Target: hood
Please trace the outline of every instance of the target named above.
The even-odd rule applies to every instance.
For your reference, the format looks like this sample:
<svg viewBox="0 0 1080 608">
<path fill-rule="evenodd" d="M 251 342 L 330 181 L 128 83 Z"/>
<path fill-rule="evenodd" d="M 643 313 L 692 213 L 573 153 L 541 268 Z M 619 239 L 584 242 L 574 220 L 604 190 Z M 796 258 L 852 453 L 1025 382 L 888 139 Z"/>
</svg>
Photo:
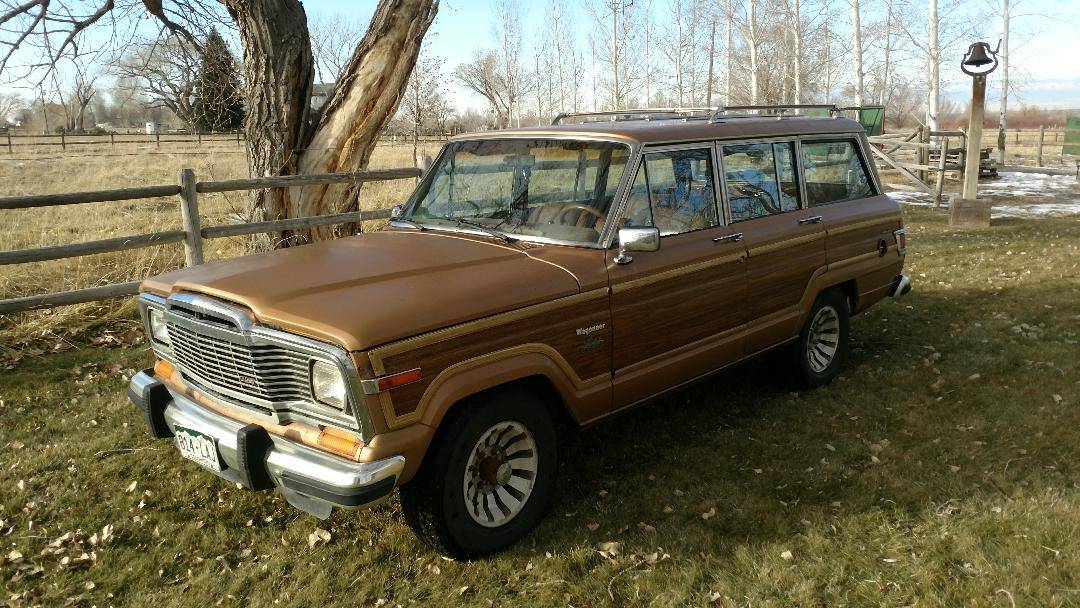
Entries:
<svg viewBox="0 0 1080 608">
<path fill-rule="evenodd" d="M 143 289 L 165 295 L 182 291 L 197 292 L 249 307 L 259 322 L 359 351 L 424 332 L 579 292 L 578 282 L 572 273 L 557 265 L 530 257 L 523 249 L 481 238 L 445 233 L 410 231 L 383 231 L 207 264 L 164 274 L 144 281 Z"/>
</svg>

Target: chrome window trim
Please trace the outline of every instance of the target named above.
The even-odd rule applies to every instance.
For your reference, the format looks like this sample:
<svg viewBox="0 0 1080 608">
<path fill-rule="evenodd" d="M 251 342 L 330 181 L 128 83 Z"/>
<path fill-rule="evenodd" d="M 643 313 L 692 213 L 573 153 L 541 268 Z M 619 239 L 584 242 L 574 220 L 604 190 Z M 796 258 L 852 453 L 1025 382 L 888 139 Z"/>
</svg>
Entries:
<svg viewBox="0 0 1080 608">
<path fill-rule="evenodd" d="M 275 405 L 258 403 L 262 400 L 232 395 L 233 391 L 208 381 L 178 362 L 170 350 L 160 349 L 157 343 L 150 340 L 156 354 L 199 382 L 227 404 L 266 417 L 275 424 L 291 421 L 342 425 L 360 432 L 361 439 L 366 442 L 375 434 L 357 367 L 348 352 L 332 344 L 259 325 L 244 311 L 223 301 L 201 295 L 181 292 L 166 298 L 143 292 L 140 296 L 140 313 L 144 321 L 144 329 L 149 332 L 148 308 L 164 310 L 167 320 L 197 331 L 233 340 L 240 339 L 248 346 L 269 345 L 286 348 L 314 360 L 320 360 L 335 365 L 341 372 L 347 388 L 349 411 L 338 411 L 312 398 L 312 402 L 288 402 Z M 234 320 L 240 329 L 239 333 L 171 313 L 171 302 L 181 303 L 185 307 Z M 252 408 L 253 404 L 273 411 L 270 415 Z M 303 403 L 305 410 L 296 410 L 296 403 Z"/>
</svg>

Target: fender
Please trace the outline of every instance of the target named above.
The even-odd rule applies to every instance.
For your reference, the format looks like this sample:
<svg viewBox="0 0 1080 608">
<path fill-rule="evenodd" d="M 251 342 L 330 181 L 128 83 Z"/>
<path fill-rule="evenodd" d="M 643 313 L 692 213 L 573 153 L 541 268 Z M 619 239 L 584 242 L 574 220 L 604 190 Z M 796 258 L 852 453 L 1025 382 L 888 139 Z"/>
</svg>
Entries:
<svg viewBox="0 0 1080 608">
<path fill-rule="evenodd" d="M 581 425 L 605 412 L 610 408 L 611 386 L 611 374 L 607 373 L 588 379 L 581 379 L 559 352 L 546 344 L 528 343 L 485 354 L 451 365 L 440 372 L 426 389 L 417 406 L 416 414 L 422 424 L 437 427 L 451 406 L 465 398 L 485 390 L 529 377 L 542 376 L 551 382 L 571 416 Z"/>
<path fill-rule="evenodd" d="M 804 323 L 818 295 L 827 289 L 850 282 L 854 284 L 852 295 L 856 296 L 857 308 L 854 313 L 861 312 L 884 296 L 903 266 L 904 256 L 895 256 L 895 250 L 891 245 L 885 254 L 893 253 L 895 263 L 883 264 L 879 252 L 871 252 L 820 267 L 813 273 L 799 304 L 800 319 L 799 326 Z"/>
<path fill-rule="evenodd" d="M 417 471 L 438 428 L 446 414 L 455 404 L 480 392 L 522 379 L 540 376 L 550 381 L 570 416 L 581 425 L 609 413 L 611 404 L 612 386 L 610 372 L 588 379 L 581 379 L 559 352 L 544 343 L 527 343 L 478 356 L 447 367 L 434 378 L 421 397 L 416 410 L 405 416 L 394 416 L 392 406 L 382 410 L 391 431 L 375 438 L 363 457 L 374 459 L 387 456 L 392 451 L 400 454 L 404 445 L 406 468 L 399 482 L 404 483 Z"/>
</svg>

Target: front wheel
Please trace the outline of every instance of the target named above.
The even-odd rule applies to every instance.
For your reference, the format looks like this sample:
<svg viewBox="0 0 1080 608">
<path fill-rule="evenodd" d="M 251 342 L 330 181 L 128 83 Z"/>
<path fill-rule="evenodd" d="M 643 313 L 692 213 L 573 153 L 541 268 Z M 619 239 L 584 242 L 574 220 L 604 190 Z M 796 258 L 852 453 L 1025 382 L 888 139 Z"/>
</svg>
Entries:
<svg viewBox="0 0 1080 608">
<path fill-rule="evenodd" d="M 545 404 L 534 395 L 522 389 L 515 388 L 496 392 L 459 405 L 463 409 L 453 413 L 437 443 L 432 445 L 423 466 L 414 479 L 401 488 L 401 501 L 406 520 L 417 535 L 429 546 L 452 557 L 467 559 L 487 555 L 514 543 L 534 528 L 545 512 L 553 491 L 556 468 L 556 434 Z"/>
<path fill-rule="evenodd" d="M 847 299 L 839 291 L 827 291 L 819 296 L 809 314 L 793 351 L 796 383 L 804 387 L 811 388 L 827 384 L 838 375 L 843 361 L 846 355 L 849 335 L 849 311 Z"/>
</svg>

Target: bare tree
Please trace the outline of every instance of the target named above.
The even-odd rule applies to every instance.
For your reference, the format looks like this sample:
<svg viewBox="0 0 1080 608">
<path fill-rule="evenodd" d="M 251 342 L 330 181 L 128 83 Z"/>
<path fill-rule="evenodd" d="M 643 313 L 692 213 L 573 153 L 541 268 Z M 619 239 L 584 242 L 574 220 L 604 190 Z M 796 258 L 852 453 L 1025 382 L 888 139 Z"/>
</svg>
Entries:
<svg viewBox="0 0 1080 608">
<path fill-rule="evenodd" d="M 457 67 L 454 72 L 455 78 L 468 89 L 483 97 L 489 103 L 494 119 L 493 127 L 508 127 L 510 120 L 513 100 L 504 80 L 494 52 L 477 50 L 474 54 L 472 60 Z"/>
<path fill-rule="evenodd" d="M 516 119 L 520 127 L 520 104 L 525 94 L 525 79 L 524 70 L 521 60 L 522 45 L 521 10 L 517 0 L 500 0 L 496 8 L 496 21 L 491 32 L 496 42 L 495 56 L 497 60 L 497 66 L 505 90 L 508 103 L 508 119 L 511 123 Z"/>
<path fill-rule="evenodd" d="M 71 79 L 66 96 L 60 91 L 61 101 L 65 107 L 66 119 L 65 131 L 82 133 L 86 131 L 85 120 L 88 107 L 97 93 L 96 84 L 101 75 L 100 71 L 94 70 L 81 62 L 75 61 Z"/>
<path fill-rule="evenodd" d="M 146 99 L 146 108 L 166 108 L 188 127 L 193 128 L 193 108 L 194 88 L 200 65 L 199 50 L 181 36 L 169 35 L 161 39 L 133 46 L 116 64 L 113 71 L 119 77 L 138 84 L 139 89 Z"/>
<path fill-rule="evenodd" d="M 441 73 L 442 61 L 422 52 L 417 61 L 401 101 L 398 111 L 410 128 L 413 146 L 413 158 L 416 166 L 420 167 L 419 150 L 419 137 L 425 129 L 438 128 L 443 124 L 450 113 L 450 107 L 445 98 Z"/>
<path fill-rule="evenodd" d="M 316 69 L 316 83 L 332 83 L 337 80 L 356 46 L 365 34 L 363 24 L 355 19 L 343 14 L 317 14 L 311 21 L 310 29 L 312 52 Z"/>
<path fill-rule="evenodd" d="M 27 107 L 26 101 L 20 94 L 7 92 L 0 92 L 0 127 L 6 127 L 9 120 Z"/>
<path fill-rule="evenodd" d="M 245 96 L 249 173 L 260 176 L 359 170 L 365 168 L 384 125 L 396 110 L 424 36 L 437 12 L 438 0 L 380 0 L 365 36 L 358 43 L 320 114 L 310 122 L 310 100 L 315 71 L 307 17 L 301 0 L 222 0 L 221 4 L 189 0 L 64 0 L 0 0 L 0 46 L 8 50 L 0 56 L 0 70 L 9 78 L 19 78 L 56 64 L 61 57 L 78 54 L 87 31 L 106 29 L 119 23 L 132 24 L 149 15 L 160 28 L 198 44 L 195 32 L 206 31 L 205 24 L 221 22 L 223 10 L 235 24 L 244 50 Z M 305 216 L 356 209 L 359 186 L 352 184 L 332 184 L 298 188 L 255 191 L 250 201 L 250 216 L 256 220 Z M 316 228 L 302 237 L 327 238 L 336 232 L 333 228 Z M 7 71 L 19 64 L 23 73 Z M 278 237 L 266 242 L 283 242 Z"/>
</svg>

